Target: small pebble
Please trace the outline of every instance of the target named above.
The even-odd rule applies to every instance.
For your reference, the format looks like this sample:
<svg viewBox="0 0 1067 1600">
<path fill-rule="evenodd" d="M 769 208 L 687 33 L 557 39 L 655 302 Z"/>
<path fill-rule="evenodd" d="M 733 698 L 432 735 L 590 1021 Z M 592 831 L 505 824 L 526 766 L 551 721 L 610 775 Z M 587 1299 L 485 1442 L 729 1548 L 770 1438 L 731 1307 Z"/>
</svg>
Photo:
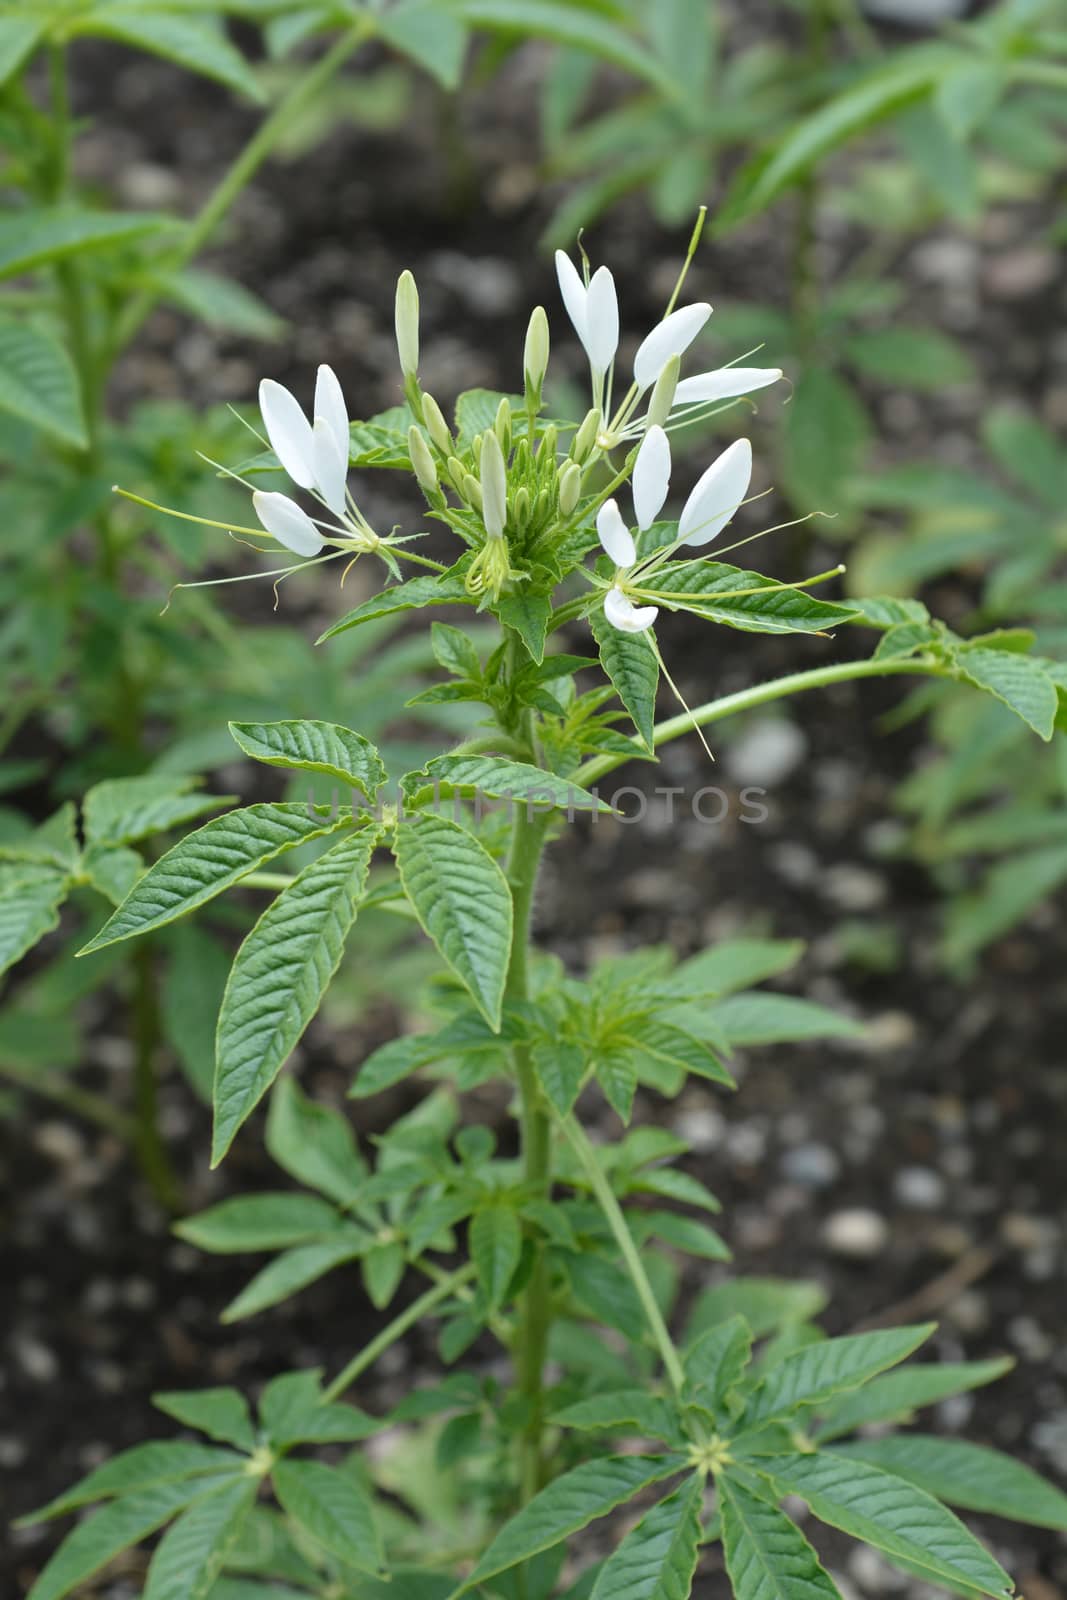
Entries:
<svg viewBox="0 0 1067 1600">
<path fill-rule="evenodd" d="M 831 1185 L 839 1175 L 840 1169 L 839 1157 L 828 1146 L 816 1143 L 805 1143 L 794 1146 L 782 1155 L 779 1165 L 783 1175 L 792 1182 L 810 1188 L 820 1189 Z"/>
<path fill-rule="evenodd" d="M 716 1149 L 721 1145 L 726 1129 L 725 1118 L 712 1108 L 694 1108 L 680 1111 L 674 1120 L 674 1131 L 682 1138 L 686 1140 L 694 1152 L 704 1152 Z"/>
<path fill-rule="evenodd" d="M 799 726 L 781 718 L 765 718 L 754 723 L 725 751 L 724 764 L 731 779 L 738 784 L 772 787 L 784 781 L 803 761 L 808 751 L 808 741 Z"/>
<path fill-rule="evenodd" d="M 932 1169 L 920 1166 L 902 1168 L 895 1176 L 893 1182 L 893 1195 L 898 1203 L 911 1209 L 929 1211 L 937 1210 L 945 1203 L 947 1187 L 941 1175 Z"/>
<path fill-rule="evenodd" d="M 886 1219 L 878 1213 L 868 1208 L 854 1207 L 833 1212 L 825 1221 L 822 1231 L 823 1242 L 832 1253 L 853 1259 L 873 1259 L 884 1251 L 889 1241 L 890 1231 Z"/>
</svg>

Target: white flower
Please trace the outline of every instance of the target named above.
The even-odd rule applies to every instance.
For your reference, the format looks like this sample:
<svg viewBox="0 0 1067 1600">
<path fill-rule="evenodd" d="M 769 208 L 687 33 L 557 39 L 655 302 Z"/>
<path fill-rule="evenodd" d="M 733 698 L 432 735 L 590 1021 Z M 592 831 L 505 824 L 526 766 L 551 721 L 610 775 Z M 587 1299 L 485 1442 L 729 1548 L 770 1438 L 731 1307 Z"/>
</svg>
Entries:
<svg viewBox="0 0 1067 1600">
<path fill-rule="evenodd" d="M 635 607 L 629 598 L 617 584 L 607 591 L 604 601 L 604 611 L 608 621 L 619 631 L 634 634 L 646 631 L 652 626 L 658 615 L 658 606 Z"/>
<path fill-rule="evenodd" d="M 254 510 L 264 528 L 288 549 L 301 556 L 310 557 L 317 555 L 323 548 L 325 541 L 310 518 L 295 501 L 278 492 L 254 491 L 252 497 Z"/>
<path fill-rule="evenodd" d="M 331 368 L 322 364 L 318 369 L 313 410 L 314 424 L 310 423 L 292 393 L 274 380 L 264 379 L 259 386 L 260 411 L 270 444 L 287 474 L 299 487 L 315 492 L 336 515 L 343 516 L 346 509 L 345 485 L 347 477 L 349 446 L 349 422 L 340 384 Z"/>
<path fill-rule="evenodd" d="M 776 382 L 783 377 L 782 369 L 749 368 L 736 366 L 707 371 L 679 381 L 674 397 L 675 406 L 703 403 L 741 396 Z"/>
<path fill-rule="evenodd" d="M 600 266 L 593 275 L 587 287 L 566 253 L 558 249 L 555 258 L 559 284 L 565 308 L 588 358 L 595 377 L 602 377 L 612 365 L 619 343 L 619 319 L 617 295 L 613 276 L 607 267 Z"/>
<path fill-rule="evenodd" d="M 739 439 L 733 443 L 706 469 L 688 497 L 679 520 L 679 539 L 687 545 L 701 547 L 710 543 L 727 524 L 747 495 L 752 469 L 752 449 L 748 439 Z"/>
<path fill-rule="evenodd" d="M 671 358 L 684 354 L 705 325 L 713 311 L 711 305 L 705 302 L 697 302 L 673 312 L 666 317 L 648 334 L 639 347 L 634 362 L 634 379 L 639 391 L 643 392 L 654 384 Z"/>
</svg>

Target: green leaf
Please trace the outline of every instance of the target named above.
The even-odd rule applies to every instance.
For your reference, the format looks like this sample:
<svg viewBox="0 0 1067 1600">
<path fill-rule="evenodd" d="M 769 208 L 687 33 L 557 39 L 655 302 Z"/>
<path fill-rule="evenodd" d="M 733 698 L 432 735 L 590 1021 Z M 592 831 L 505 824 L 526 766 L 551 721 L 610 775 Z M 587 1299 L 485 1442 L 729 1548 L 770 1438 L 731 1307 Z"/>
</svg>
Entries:
<svg viewBox="0 0 1067 1600">
<path fill-rule="evenodd" d="M 761 1383 L 746 1408 L 743 1421 L 746 1429 L 789 1414 L 801 1406 L 809 1406 L 826 1400 L 838 1393 L 855 1388 L 880 1372 L 905 1359 L 935 1331 L 933 1323 L 826 1340 L 799 1350 L 776 1366 Z"/>
<path fill-rule="evenodd" d="M 661 1439 L 676 1446 L 684 1440 L 676 1409 L 666 1400 L 639 1389 L 626 1389 L 595 1395 L 566 1407 L 553 1416 L 552 1421 L 557 1425 L 584 1430 L 606 1429 L 615 1432 Z"/>
<path fill-rule="evenodd" d="M 372 1243 L 363 1256 L 361 1273 L 364 1286 L 373 1305 L 380 1310 L 390 1303 L 402 1280 L 406 1266 L 406 1255 L 403 1245 L 396 1240 Z"/>
<path fill-rule="evenodd" d="M 352 1477 L 314 1461 L 286 1459 L 275 1464 L 271 1475 L 275 1493 L 283 1509 L 309 1538 L 346 1564 L 371 1575 L 386 1576 L 383 1554 L 369 1499 Z"/>
<path fill-rule="evenodd" d="M 838 1445 L 833 1453 L 866 1462 L 902 1478 L 940 1500 L 956 1506 L 1062 1531 L 1067 1530 L 1067 1495 L 1030 1468 L 999 1451 L 964 1441 L 914 1433 L 908 1433 Z"/>
<path fill-rule="evenodd" d="M 790 497 L 801 513 L 819 510 L 838 513 L 847 501 L 850 481 L 861 467 L 870 436 L 869 420 L 859 395 L 838 373 L 827 368 L 808 366 L 799 378 L 789 410 L 784 445 L 784 462 Z"/>
<path fill-rule="evenodd" d="M 369 1236 L 362 1230 L 347 1224 L 332 1238 L 295 1247 L 278 1256 L 262 1269 L 224 1309 L 219 1320 L 226 1324 L 236 1322 L 286 1300 L 333 1269 L 362 1256 L 368 1248 Z"/>
<path fill-rule="evenodd" d="M 193 792 L 198 780 L 189 777 L 148 775 L 105 781 L 88 790 L 82 803 L 86 843 L 113 846 L 132 843 L 154 833 L 163 831 L 235 802 L 233 795 L 209 795 Z"/>
<path fill-rule="evenodd" d="M 356 1148 L 354 1133 L 346 1117 L 334 1109 L 319 1105 L 303 1094 L 293 1078 L 285 1078 L 277 1086 L 271 1100 L 266 1133 L 267 1149 L 275 1161 L 292 1176 L 346 1207 L 358 1199 L 361 1187 L 367 1176 L 366 1167 Z"/>
<path fill-rule="evenodd" d="M 0 279 L 25 273 L 68 257 L 106 248 L 144 234 L 176 226 L 167 216 L 65 208 L 37 208 L 0 220 Z"/>
<path fill-rule="evenodd" d="M 955 340 L 937 330 L 895 326 L 891 328 L 859 331 L 849 336 L 845 346 L 847 356 L 862 373 L 878 381 L 906 388 L 930 389 L 967 384 L 975 380 L 974 365 L 967 353 Z"/>
<path fill-rule="evenodd" d="M 692 1344 L 685 1355 L 685 1369 L 696 1403 L 706 1406 L 716 1414 L 723 1409 L 728 1396 L 740 1380 L 751 1358 L 753 1336 L 750 1328 L 741 1316 L 735 1315 L 727 1321 L 709 1329 Z"/>
<path fill-rule="evenodd" d="M 7 412 L 79 450 L 87 449 L 87 435 L 80 391 L 76 371 L 64 346 L 51 335 L 30 324 L 0 320 L 0 412 Z"/>
<path fill-rule="evenodd" d="M 425 814 L 397 828 L 396 857 L 402 882 L 421 926 L 467 989 L 492 1029 L 499 1030 L 504 987 L 510 956 L 512 933 L 512 902 L 507 882 L 501 869 L 473 835 L 445 818 Z"/>
<path fill-rule="evenodd" d="M 230 334 L 266 341 L 280 339 L 286 325 L 284 321 L 262 300 L 239 282 L 200 268 L 187 267 L 166 277 L 162 289 L 164 296 L 209 326 L 222 329 Z"/>
<path fill-rule="evenodd" d="M 742 1316 L 756 1338 L 818 1315 L 826 1303 L 826 1293 L 818 1284 L 752 1276 L 735 1278 L 701 1291 L 690 1314 L 687 1332 L 690 1339 L 736 1315 Z"/>
<path fill-rule="evenodd" d="M 532 1064 L 544 1093 L 560 1115 L 568 1115 L 576 1100 L 584 1078 L 587 1065 L 586 1052 L 578 1043 L 566 1040 L 538 1039 L 531 1049 Z"/>
<path fill-rule="evenodd" d="M 255 1448 L 255 1436 L 247 1402 L 237 1389 L 230 1387 L 217 1387 L 198 1390 L 153 1393 L 152 1401 L 155 1406 L 184 1425 L 206 1434 L 211 1438 L 234 1445 L 239 1449 L 250 1452 Z"/>
<path fill-rule="evenodd" d="M 888 67 L 880 67 L 800 121 L 788 123 L 784 137 L 742 170 L 716 215 L 715 230 L 721 233 L 760 211 L 798 181 L 829 152 L 925 95 L 936 83 L 944 66 L 944 56 L 936 51 L 915 51 L 898 56 Z"/>
<path fill-rule="evenodd" d="M 264 1390 L 259 1403 L 260 1420 L 272 1445 L 279 1450 L 298 1443 L 353 1442 L 371 1436 L 382 1424 L 353 1405 L 322 1401 L 321 1372 L 317 1370 L 302 1370 L 273 1379 Z"/>
<path fill-rule="evenodd" d="M 38 1510 L 19 1519 L 17 1526 L 28 1526 L 63 1515 L 84 1505 L 133 1491 L 142 1492 L 158 1485 L 178 1482 L 201 1475 L 243 1469 L 245 1458 L 228 1450 L 186 1441 L 152 1441 L 123 1451 L 92 1471 L 77 1484 Z"/>
<path fill-rule="evenodd" d="M 174 1232 L 184 1240 L 208 1252 L 221 1254 L 279 1250 L 318 1240 L 337 1231 L 341 1224 L 335 1207 L 317 1196 L 286 1192 L 233 1196 L 192 1217 L 183 1219 L 174 1225 Z"/>
<path fill-rule="evenodd" d="M 633 1498 L 643 1489 L 678 1473 L 685 1464 L 681 1456 L 611 1456 L 583 1463 L 554 1480 L 500 1530 L 463 1586 L 468 1589 L 551 1547 Z"/>
<path fill-rule="evenodd" d="M 979 1362 L 912 1364 L 868 1382 L 860 1391 L 844 1397 L 829 1408 L 826 1421 L 816 1430 L 815 1436 L 821 1443 L 868 1423 L 882 1421 L 905 1422 L 911 1420 L 914 1411 L 965 1391 L 995 1381 L 1015 1364 L 1009 1356 Z"/>
<path fill-rule="evenodd" d="M 326 816 L 327 808 L 292 802 L 256 804 L 218 817 L 186 837 L 152 865 L 98 934 L 78 953 L 82 955 L 164 925 L 198 907 L 278 855 L 305 842 L 352 826 L 349 817 Z"/>
<path fill-rule="evenodd" d="M 478 1209 L 472 1218 L 469 1227 L 469 1253 L 477 1269 L 479 1283 L 492 1310 L 501 1305 L 519 1262 L 522 1244 L 522 1232 L 515 1210 L 504 1204 L 491 1204 Z"/>
<path fill-rule="evenodd" d="M 285 721 L 270 723 L 229 723 L 230 733 L 243 752 L 266 764 L 290 770 L 307 770 L 326 774 L 359 791 L 371 800 L 386 779 L 385 768 L 375 747 L 363 736 L 340 725 L 315 721 Z"/>
<path fill-rule="evenodd" d="M 229 42 L 224 32 L 211 18 L 194 19 L 166 9 L 140 8 L 122 3 L 94 7 L 70 32 L 109 38 L 158 55 L 188 70 L 216 80 L 255 101 L 263 101 L 263 92 L 244 58 Z"/>
<path fill-rule="evenodd" d="M 1059 701 L 1055 685 L 1038 661 L 1008 651 L 964 646 L 956 652 L 952 660 L 953 670 L 966 681 L 991 695 L 1009 708 L 1044 740 L 1051 740 Z"/>
<path fill-rule="evenodd" d="M 195 1502 L 168 1529 L 153 1554 L 143 1592 L 143 1600 L 205 1600 L 256 1499 L 258 1480 L 245 1474 L 241 1478 Z"/>
<path fill-rule="evenodd" d="M 69 880 L 67 874 L 61 870 L 32 862 L 9 863 L 6 871 L 0 872 L 0 973 L 4 972 L 59 924 L 59 909 L 68 894 Z"/>
<path fill-rule="evenodd" d="M 308 865 L 265 911 L 238 950 L 224 994 L 217 1032 L 212 1166 L 222 1161 L 238 1129 L 264 1095 L 311 1020 L 339 964 L 365 889 L 370 860 L 379 835 L 370 827 L 347 836 Z"/>
<path fill-rule="evenodd" d="M 89 846 L 84 853 L 83 870 L 90 884 L 114 906 L 121 904 L 145 869 L 145 863 L 137 851 L 123 846 L 113 847 Z M 209 1068 L 212 1062 L 210 1049 L 207 1056 Z"/>
<path fill-rule="evenodd" d="M 804 951 L 803 940 L 733 939 L 704 951 L 681 964 L 672 975 L 672 981 L 682 996 L 686 993 L 723 995 L 753 986 L 790 969 L 798 962 Z"/>
<path fill-rule="evenodd" d="M 167 1041 L 176 1054 L 186 1077 L 204 1103 L 210 1104 L 214 1080 L 214 1045 L 217 1020 L 225 987 L 230 952 L 220 941 L 191 921 L 173 926 L 166 937 L 168 957 L 161 993 L 162 1012 Z M 130 882 L 120 900 L 132 886 Z"/>
<path fill-rule="evenodd" d="M 440 604 L 475 604 L 474 600 L 465 590 L 463 574 L 447 573 L 440 575 L 419 577 L 395 585 L 361 604 L 325 631 L 316 642 L 321 643 L 365 622 L 411 609 Z M 405 445 L 404 465 L 408 464 Z"/>
<path fill-rule="evenodd" d="M 440 4 L 440 0 L 403 0 L 380 18 L 379 33 L 386 42 L 424 68 L 446 89 L 455 90 L 459 85 L 467 44 L 467 31 L 460 20 Z"/>
<path fill-rule="evenodd" d="M 633 722 L 639 736 L 649 751 L 653 750 L 653 732 L 656 696 L 659 678 L 659 662 L 649 639 L 643 635 L 628 635 L 612 627 L 600 610 L 590 616 L 590 626 L 599 648 L 601 664 Z"/>
<path fill-rule="evenodd" d="M 706 560 L 669 563 L 655 575 L 656 594 L 668 605 L 742 631 L 782 634 L 794 632 L 822 632 L 851 619 L 853 612 L 846 606 L 820 600 L 806 591 L 782 585 L 762 575 Z"/>
<path fill-rule="evenodd" d="M 600 1569 L 590 1600 L 687 1600 L 691 1590 L 701 1536 L 700 1514 L 703 1497 L 703 1481 L 694 1473 L 683 1486 L 648 1512 L 626 1536 Z"/>
<path fill-rule="evenodd" d="M 764 1045 L 781 1042 L 794 1042 L 817 1038 L 856 1037 L 864 1031 L 860 1024 L 825 1007 L 798 997 L 761 991 L 754 991 L 730 996 L 708 1008 L 705 1018 L 736 1047 Z"/>
<path fill-rule="evenodd" d="M 670 97 L 676 94 L 674 82 L 658 58 L 644 44 L 604 17 L 571 0 L 507 0 L 456 0 L 456 10 L 472 26 L 493 27 L 527 36 L 542 37 L 587 51 L 597 58 L 622 68 L 639 79 L 653 84 Z"/>
<path fill-rule="evenodd" d="M 705 1042 L 681 1028 L 653 1017 L 627 1021 L 624 1025 L 626 1042 L 636 1047 L 633 1052 L 641 1076 L 641 1058 L 648 1058 L 667 1067 L 677 1074 L 677 1093 L 681 1089 L 685 1077 L 691 1074 L 719 1083 L 730 1088 L 736 1087 L 735 1080 Z"/>
<path fill-rule="evenodd" d="M 933 106 L 952 136 L 959 140 L 967 139 L 988 116 L 1000 101 L 1011 81 L 1005 62 L 966 57 L 941 75 L 933 97 Z"/>
<path fill-rule="evenodd" d="M 801 1531 L 775 1506 L 759 1498 L 731 1478 L 719 1478 L 724 1555 L 733 1595 L 739 1600 L 840 1600 L 839 1592 Z"/>
<path fill-rule="evenodd" d="M 463 630 L 441 622 L 432 622 L 431 627 L 431 646 L 435 660 L 446 670 L 458 677 L 480 680 L 482 676 L 482 669 L 477 649 Z"/>
<path fill-rule="evenodd" d="M 891 1560 L 897 1557 L 933 1582 L 964 1585 L 1002 1600 L 1014 1592 L 1010 1577 L 955 1516 L 925 1492 L 888 1473 L 855 1458 L 824 1451 L 814 1455 L 773 1457 L 773 1479 L 780 1494 L 797 1494 L 820 1520 L 882 1551 Z"/>
<path fill-rule="evenodd" d="M 123 1550 L 150 1535 L 205 1488 L 195 1479 L 158 1485 L 111 1502 L 75 1527 L 48 1562 L 31 1587 L 27 1600 L 59 1600 L 84 1583 Z"/>
<path fill-rule="evenodd" d="M 46 23 L 43 17 L 35 17 L 28 15 L 0 18 L 0 85 L 4 84 L 21 66 L 34 49 L 45 29 Z"/>
<path fill-rule="evenodd" d="M 630 1214 L 630 1220 L 635 1232 L 644 1237 L 655 1237 L 677 1249 L 707 1260 L 729 1261 L 732 1253 L 717 1232 L 701 1221 L 675 1212 L 656 1210 Z"/>
<path fill-rule="evenodd" d="M 501 623 L 519 634 L 534 663 L 541 664 L 544 659 L 545 643 L 552 610 L 551 598 L 547 595 L 532 593 L 522 587 L 516 594 L 500 596 L 494 607 Z"/>
<path fill-rule="evenodd" d="M 415 806 L 439 795 L 446 796 L 457 792 L 462 795 L 515 800 L 545 809 L 555 807 L 569 812 L 582 811 L 611 812 L 611 807 L 597 796 L 565 779 L 532 764 L 494 756 L 445 756 L 432 758 L 421 771 L 406 774 L 401 782 L 405 794 Z"/>
</svg>

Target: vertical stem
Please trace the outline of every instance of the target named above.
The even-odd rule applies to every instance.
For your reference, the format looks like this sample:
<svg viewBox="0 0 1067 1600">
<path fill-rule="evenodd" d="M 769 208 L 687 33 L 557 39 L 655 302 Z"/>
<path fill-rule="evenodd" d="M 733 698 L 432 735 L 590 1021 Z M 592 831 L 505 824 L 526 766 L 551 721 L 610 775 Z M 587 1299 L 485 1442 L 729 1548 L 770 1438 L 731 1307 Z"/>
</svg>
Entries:
<svg viewBox="0 0 1067 1600">
<path fill-rule="evenodd" d="M 524 1504 L 540 1489 L 542 1472 L 541 1445 L 544 1421 L 543 1374 L 551 1316 L 549 1274 L 541 1250 L 520 1303 L 516 1360 L 518 1389 L 527 1405 L 526 1425 L 520 1440 L 520 1488 Z M 508 1000 L 521 1000 L 527 998 L 530 919 L 537 874 L 549 818 L 547 813 L 533 814 L 529 806 L 517 805 L 506 870 L 513 901 L 513 939 L 506 990 Z M 534 1191 L 547 1191 L 551 1177 L 551 1127 L 527 1045 L 516 1045 L 513 1055 L 521 1102 L 520 1123 L 524 1178 Z"/>
<path fill-rule="evenodd" d="M 140 1168 L 160 1203 L 170 1212 L 181 1209 L 181 1190 L 160 1134 L 158 1124 L 157 1060 L 162 1033 L 156 979 L 155 952 L 152 940 L 147 937 L 136 945 L 132 957 L 134 984 L 132 1011 L 134 1050 L 134 1078 L 135 1148 Z"/>
</svg>

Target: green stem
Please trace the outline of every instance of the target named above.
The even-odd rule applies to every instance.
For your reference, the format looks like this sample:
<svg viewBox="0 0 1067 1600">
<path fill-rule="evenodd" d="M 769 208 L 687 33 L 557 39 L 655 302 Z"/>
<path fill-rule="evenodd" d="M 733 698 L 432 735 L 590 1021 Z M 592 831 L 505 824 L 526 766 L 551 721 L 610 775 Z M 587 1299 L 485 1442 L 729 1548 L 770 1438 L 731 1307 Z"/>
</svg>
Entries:
<svg viewBox="0 0 1067 1600">
<path fill-rule="evenodd" d="M 899 675 L 943 676 L 938 664 L 928 657 L 919 657 L 839 663 L 783 676 L 707 703 L 657 724 L 653 731 L 653 743 L 657 747 L 700 727 L 800 692 L 858 679 Z M 573 776 L 575 786 L 587 787 L 629 759 L 626 755 L 607 754 L 586 762 Z M 635 756 L 644 748 L 634 739 Z"/>
<path fill-rule="evenodd" d="M 362 1372 L 372 1365 L 389 1347 L 400 1339 L 407 1331 L 457 1290 L 472 1280 L 477 1274 L 473 1262 L 445 1277 L 413 1302 L 395 1318 L 348 1363 L 322 1393 L 322 1403 L 328 1403 L 337 1400 Z"/>
<path fill-rule="evenodd" d="M 187 229 L 180 247 L 167 262 L 168 273 L 180 270 L 195 258 L 292 122 L 321 94 L 328 82 L 375 29 L 374 19 L 365 15 L 359 17 L 332 47 L 305 73 L 266 118 L 230 166 Z M 160 283 L 148 287 L 129 304 L 115 331 L 114 349 L 116 353 L 130 341 L 154 306 L 160 292 Z"/>
<path fill-rule="evenodd" d="M 157 1062 L 162 1032 L 155 972 L 155 952 L 151 939 L 145 939 L 135 947 L 132 958 L 134 973 L 133 1017 L 135 1134 L 134 1143 L 141 1169 L 161 1204 L 170 1212 L 181 1210 L 181 1190 L 159 1132 Z"/>
<path fill-rule="evenodd" d="M 586 1175 L 615 1238 L 641 1304 L 670 1382 L 676 1393 L 681 1393 L 685 1378 L 681 1361 L 666 1325 L 623 1212 L 590 1142 L 578 1122 L 572 1117 L 557 1119 Z"/>
</svg>

